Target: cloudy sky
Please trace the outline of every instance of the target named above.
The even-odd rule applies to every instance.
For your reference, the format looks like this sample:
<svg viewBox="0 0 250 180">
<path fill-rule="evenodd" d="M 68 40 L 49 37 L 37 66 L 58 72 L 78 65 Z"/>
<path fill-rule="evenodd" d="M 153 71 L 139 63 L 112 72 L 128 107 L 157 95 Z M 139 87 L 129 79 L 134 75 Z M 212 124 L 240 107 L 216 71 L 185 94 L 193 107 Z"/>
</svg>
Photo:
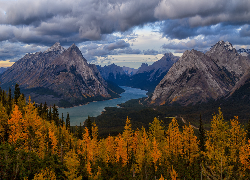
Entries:
<svg viewBox="0 0 250 180">
<path fill-rule="evenodd" d="M 44 51 L 56 42 L 60 42 L 62 46 L 66 48 L 75 43 L 80 49 L 84 57 L 91 63 L 106 65 L 113 63 L 138 68 L 143 61 L 151 64 L 162 57 L 164 53 L 171 52 L 176 55 L 180 55 L 186 50 L 194 49 L 202 51 L 209 50 L 210 47 L 220 40 L 231 42 L 236 49 L 241 48 L 250 48 L 250 0 L 244 0 L 25 0 L 24 0 L 0 0 L 0 67 L 9 66 L 22 57 L 27 53 L 31 53 L 39 51 Z"/>
</svg>

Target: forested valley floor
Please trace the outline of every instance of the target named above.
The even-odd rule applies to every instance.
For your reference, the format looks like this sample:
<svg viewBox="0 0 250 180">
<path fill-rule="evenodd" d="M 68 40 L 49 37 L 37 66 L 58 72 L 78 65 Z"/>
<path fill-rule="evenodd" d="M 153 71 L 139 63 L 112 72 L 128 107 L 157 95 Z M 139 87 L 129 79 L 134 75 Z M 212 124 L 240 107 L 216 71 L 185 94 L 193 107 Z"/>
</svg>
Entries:
<svg viewBox="0 0 250 180">
<path fill-rule="evenodd" d="M 98 126 L 94 123 L 86 122 L 84 128 L 75 128 L 73 133 L 70 127 L 69 115 L 66 119 L 64 124 L 64 117 L 60 118 L 56 107 L 49 108 L 45 105 L 38 106 L 30 100 L 26 103 L 25 97 L 21 94 L 17 84 L 16 86 L 13 98 L 10 89 L 8 93 L 2 90 L 0 92 L 0 179 L 108 179 L 199 179 L 248 179 L 250 176 L 250 135 L 249 131 L 250 127 L 243 128 L 237 116 L 230 120 L 225 120 L 220 108 L 212 117 L 209 131 L 203 128 L 202 120 L 200 117 L 199 130 L 196 136 L 191 125 L 182 124 L 181 127 L 173 116 L 168 124 L 164 123 L 159 117 L 152 118 L 152 122 L 148 124 L 148 128 L 141 127 L 134 129 L 129 117 L 124 119 L 125 123 L 122 132 L 117 135 L 101 137 L 98 134 Z"/>
</svg>

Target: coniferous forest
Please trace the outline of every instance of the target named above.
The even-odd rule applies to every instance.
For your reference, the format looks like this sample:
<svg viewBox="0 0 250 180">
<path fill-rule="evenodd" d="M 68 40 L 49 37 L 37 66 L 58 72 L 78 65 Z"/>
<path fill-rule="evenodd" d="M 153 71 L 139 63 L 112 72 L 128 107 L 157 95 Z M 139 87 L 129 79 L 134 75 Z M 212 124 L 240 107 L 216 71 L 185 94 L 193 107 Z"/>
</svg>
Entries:
<svg viewBox="0 0 250 180">
<path fill-rule="evenodd" d="M 250 175 L 250 133 L 241 126 L 237 116 L 228 121 L 224 119 L 220 108 L 212 117 L 210 130 L 204 130 L 202 123 L 202 118 L 200 118 L 199 134 L 196 136 L 191 125 L 180 127 L 175 118 L 165 127 L 159 118 L 153 118 L 148 130 L 143 127 L 133 130 L 129 117 L 127 117 L 123 132 L 115 136 L 108 136 L 102 139 L 98 135 L 98 127 L 89 121 L 86 122 L 84 128 L 80 127 L 73 130 L 70 127 L 70 117 L 67 115 L 64 123 L 64 117 L 59 117 L 57 106 L 47 107 L 46 103 L 39 106 L 31 102 L 30 97 L 27 104 L 25 97 L 20 92 L 19 86 L 16 85 L 13 97 L 10 89 L 8 92 L 0 89 L 0 179 L 104 179 L 162 179 L 247 179 Z"/>
</svg>

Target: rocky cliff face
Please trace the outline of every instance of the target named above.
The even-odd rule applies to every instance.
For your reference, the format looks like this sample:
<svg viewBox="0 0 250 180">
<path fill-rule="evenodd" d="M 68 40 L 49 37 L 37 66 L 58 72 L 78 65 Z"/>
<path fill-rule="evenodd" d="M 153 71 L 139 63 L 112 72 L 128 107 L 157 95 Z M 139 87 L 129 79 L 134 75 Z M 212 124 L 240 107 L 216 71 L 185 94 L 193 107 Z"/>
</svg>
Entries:
<svg viewBox="0 0 250 180">
<path fill-rule="evenodd" d="M 120 67 L 114 64 L 108 65 L 110 66 L 105 66 L 103 67 L 97 66 L 101 74 L 105 80 L 111 81 L 119 85 L 129 86 L 131 87 L 143 89 L 152 92 L 162 79 L 167 73 L 170 68 L 170 67 L 180 58 L 175 56 L 171 53 L 166 53 L 161 59 L 155 62 L 151 65 L 145 64 L 147 63 L 142 63 L 141 67 L 137 70 L 130 68 L 124 67 Z"/>
<path fill-rule="evenodd" d="M 194 104 L 207 101 L 210 99 L 217 99 L 224 96 L 232 90 L 235 85 L 246 71 L 249 66 L 248 60 L 242 56 L 237 53 L 230 43 L 221 41 L 214 45 L 211 50 L 204 54 L 195 50 L 190 51 L 186 51 L 182 56 L 170 69 L 165 77 L 161 81 L 157 86 L 155 90 L 151 99 L 151 103 L 158 104 L 171 104 L 176 102 L 182 105 Z"/>
<path fill-rule="evenodd" d="M 143 63 L 136 73 L 135 75 L 131 76 L 129 83 L 130 86 L 138 88 L 144 89 L 150 92 L 153 92 L 155 88 L 167 73 L 173 64 L 178 61 L 179 57 L 175 56 L 171 53 L 166 53 L 161 59 L 155 62 L 151 65 L 150 65 Z"/>
<path fill-rule="evenodd" d="M 136 74 L 145 73 L 150 73 L 148 81 L 157 81 L 160 77 L 165 76 L 168 71 L 172 66 L 174 63 L 178 61 L 179 57 L 175 56 L 171 53 L 165 53 L 163 57 L 159 60 L 155 62 L 151 65 L 142 65 L 138 70 Z M 160 81 L 162 79 L 161 77 Z"/>
<path fill-rule="evenodd" d="M 25 94 L 30 95 L 33 100 L 39 103 L 46 101 L 50 105 L 54 103 L 60 106 L 71 106 L 95 100 L 99 100 L 111 97 L 108 91 L 107 83 L 101 76 L 95 65 L 89 65 L 86 60 L 82 55 L 78 47 L 74 44 L 66 50 L 57 43 L 44 52 L 40 52 L 33 54 L 28 54 L 18 61 L 4 73 L 1 76 L 2 85 L 7 87 L 16 83 L 18 83 Z"/>
<path fill-rule="evenodd" d="M 239 55 L 239 54 L 235 48 L 233 48 L 232 44 L 228 42 L 220 41 L 214 45 L 210 50 L 211 51 L 206 52 L 206 55 L 213 59 L 214 61 L 220 68 L 225 69 L 230 73 L 232 74 L 234 78 L 238 81 L 244 73 L 245 73 L 249 66 L 249 60 L 247 57 Z"/>
</svg>

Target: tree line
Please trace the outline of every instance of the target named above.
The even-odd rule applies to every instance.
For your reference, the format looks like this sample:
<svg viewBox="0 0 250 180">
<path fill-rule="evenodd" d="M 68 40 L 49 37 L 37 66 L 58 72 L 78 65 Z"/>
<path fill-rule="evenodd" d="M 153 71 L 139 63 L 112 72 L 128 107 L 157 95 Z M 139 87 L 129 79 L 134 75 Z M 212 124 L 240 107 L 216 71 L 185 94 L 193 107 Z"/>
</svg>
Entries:
<svg viewBox="0 0 250 180">
<path fill-rule="evenodd" d="M 32 103 L 30 99 L 26 102 L 25 97 L 18 92 L 18 86 L 13 97 L 1 89 L 0 97 L 0 179 L 149 179 L 224 179 L 247 179 L 250 175 L 250 163 L 249 159 L 250 153 L 250 133 L 241 126 L 236 115 L 234 119 L 226 122 L 220 109 L 212 117 L 210 130 L 204 130 L 200 116 L 199 136 L 195 136 L 194 131 L 190 124 L 180 128 L 175 118 L 164 128 L 162 121 L 155 117 L 149 125 L 148 131 L 144 128 L 133 130 L 131 124 L 130 119 L 127 117 L 123 132 L 115 136 L 109 136 L 101 139 L 98 135 L 98 127 L 89 120 L 85 124 L 84 128 L 79 128 L 73 132 L 70 129 L 54 108 L 50 109 L 44 105 L 37 106 L 34 102 Z"/>
</svg>

